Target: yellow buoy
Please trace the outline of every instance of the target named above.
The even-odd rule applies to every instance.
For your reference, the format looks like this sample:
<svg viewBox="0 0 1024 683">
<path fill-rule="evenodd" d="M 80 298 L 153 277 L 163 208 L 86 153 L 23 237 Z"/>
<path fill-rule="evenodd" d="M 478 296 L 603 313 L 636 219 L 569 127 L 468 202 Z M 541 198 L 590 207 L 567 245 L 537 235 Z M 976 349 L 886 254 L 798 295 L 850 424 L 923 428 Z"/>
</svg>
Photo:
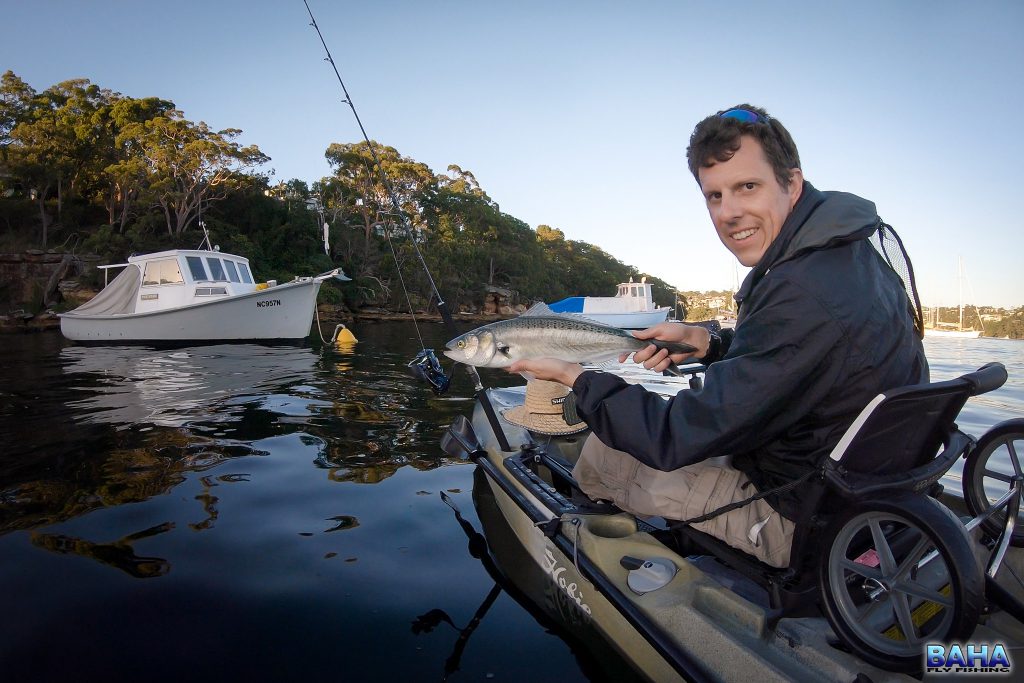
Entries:
<svg viewBox="0 0 1024 683">
<path fill-rule="evenodd" d="M 340 346 L 357 343 L 357 339 L 351 331 L 344 324 L 340 324 L 336 327 L 334 340 L 335 344 Z"/>
</svg>

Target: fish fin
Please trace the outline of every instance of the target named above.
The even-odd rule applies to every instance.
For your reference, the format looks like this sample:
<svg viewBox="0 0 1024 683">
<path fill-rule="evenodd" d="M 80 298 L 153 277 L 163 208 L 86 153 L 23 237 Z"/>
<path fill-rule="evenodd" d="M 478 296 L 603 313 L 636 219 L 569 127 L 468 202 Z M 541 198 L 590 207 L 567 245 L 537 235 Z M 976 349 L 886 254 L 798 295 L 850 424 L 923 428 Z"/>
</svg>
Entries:
<svg viewBox="0 0 1024 683">
<path fill-rule="evenodd" d="M 508 357 L 510 348 L 508 345 L 500 345 L 496 347 L 496 352 L 500 353 Z"/>
<path fill-rule="evenodd" d="M 522 377 L 528 381 L 534 381 L 537 377 L 531 372 L 524 371 L 519 373 Z"/>
<path fill-rule="evenodd" d="M 521 314 L 520 317 L 536 317 L 540 316 L 547 317 L 558 315 L 544 302 L 538 302 Z"/>
</svg>

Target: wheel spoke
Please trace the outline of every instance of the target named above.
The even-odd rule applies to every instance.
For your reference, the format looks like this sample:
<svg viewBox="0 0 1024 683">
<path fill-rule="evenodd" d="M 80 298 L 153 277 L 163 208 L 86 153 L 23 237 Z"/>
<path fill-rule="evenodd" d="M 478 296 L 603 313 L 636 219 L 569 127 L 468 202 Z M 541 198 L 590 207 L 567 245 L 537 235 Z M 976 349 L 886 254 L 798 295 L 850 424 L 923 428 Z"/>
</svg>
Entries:
<svg viewBox="0 0 1024 683">
<path fill-rule="evenodd" d="M 898 623 L 904 635 L 908 642 L 912 643 L 918 639 L 912 614 L 905 594 L 893 592 L 889 594 Z"/>
<path fill-rule="evenodd" d="M 854 573 L 865 578 L 879 580 L 883 577 L 878 568 L 859 563 L 844 557 L 840 564 L 842 568 Z"/>
<path fill-rule="evenodd" d="M 908 580 L 900 582 L 894 586 L 893 590 L 930 602 L 938 604 L 951 609 L 954 605 L 952 597 L 944 594 L 918 582 Z"/>
<path fill-rule="evenodd" d="M 1021 474 L 1021 468 L 1020 463 L 1013 440 L 1009 440 L 1006 444 L 1010 460 L 1014 470 L 1017 475 Z"/>
<path fill-rule="evenodd" d="M 893 576 L 893 581 L 898 581 L 903 579 L 910 571 L 916 567 L 918 562 L 925 556 L 926 550 L 930 548 L 932 544 L 928 537 L 922 533 L 912 550 L 907 555 Z"/>
<path fill-rule="evenodd" d="M 984 472 L 984 476 L 990 478 L 998 480 L 1006 483 L 1010 483 L 1012 475 L 1007 474 L 994 470 L 985 469 Z"/>
<path fill-rule="evenodd" d="M 876 551 L 879 558 L 881 571 L 883 576 L 892 576 L 895 572 L 897 567 L 892 551 L 878 522 L 878 518 L 873 518 L 868 521 Z"/>
</svg>

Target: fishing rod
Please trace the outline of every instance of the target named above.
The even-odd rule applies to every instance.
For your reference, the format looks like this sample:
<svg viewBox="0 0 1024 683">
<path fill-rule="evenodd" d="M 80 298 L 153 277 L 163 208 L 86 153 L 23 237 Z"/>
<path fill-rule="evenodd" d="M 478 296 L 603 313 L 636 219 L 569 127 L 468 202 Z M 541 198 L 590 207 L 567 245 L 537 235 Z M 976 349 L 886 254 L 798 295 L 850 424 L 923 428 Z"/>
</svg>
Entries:
<svg viewBox="0 0 1024 683">
<path fill-rule="evenodd" d="M 440 315 L 451 338 L 457 337 L 459 333 L 447 305 L 436 284 L 419 248 L 410 222 L 386 173 L 374 146 L 365 129 L 307 0 L 303 0 L 312 24 L 327 55 L 325 61 L 329 61 L 344 95 L 343 101 L 351 109 L 392 206 L 394 214 L 398 216 L 403 226 L 430 284 Z M 417 376 L 427 382 L 438 396 L 446 392 L 450 382 L 432 349 L 427 349 L 420 336 L 421 352 L 407 365 Z M 474 390 L 483 407 L 489 423 L 497 438 L 502 449 L 506 451 L 510 449 L 493 407 L 489 400 L 476 368 L 470 365 L 465 365 L 474 385 Z M 396 267 L 401 271 L 396 254 Z"/>
</svg>

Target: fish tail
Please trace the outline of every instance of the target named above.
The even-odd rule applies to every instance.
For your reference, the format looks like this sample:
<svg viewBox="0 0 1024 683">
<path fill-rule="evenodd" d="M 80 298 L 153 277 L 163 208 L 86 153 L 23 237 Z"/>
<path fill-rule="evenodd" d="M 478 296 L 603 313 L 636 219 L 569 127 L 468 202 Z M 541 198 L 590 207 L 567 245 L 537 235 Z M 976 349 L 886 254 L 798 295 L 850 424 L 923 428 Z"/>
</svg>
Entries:
<svg viewBox="0 0 1024 683">
<path fill-rule="evenodd" d="M 691 353 L 698 350 L 697 348 L 685 343 L 677 342 L 667 342 L 656 340 L 649 340 L 649 343 L 654 344 L 659 349 L 666 349 L 671 354 L 679 353 L 682 354 Z"/>
</svg>

